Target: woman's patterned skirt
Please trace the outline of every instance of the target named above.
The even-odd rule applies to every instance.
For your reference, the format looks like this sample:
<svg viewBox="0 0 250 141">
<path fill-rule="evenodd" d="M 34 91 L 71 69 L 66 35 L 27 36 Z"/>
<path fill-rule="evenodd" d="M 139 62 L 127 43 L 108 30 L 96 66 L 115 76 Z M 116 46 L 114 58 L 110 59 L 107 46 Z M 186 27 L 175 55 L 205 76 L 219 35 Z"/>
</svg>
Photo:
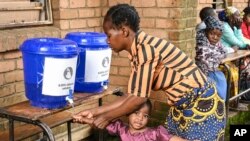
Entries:
<svg viewBox="0 0 250 141">
<path fill-rule="evenodd" d="M 210 81 L 202 88 L 192 90 L 173 106 L 170 108 L 165 125 L 169 132 L 173 134 L 189 140 L 213 141 L 224 141 L 224 133 L 226 121 L 225 116 L 225 105 L 224 100 L 218 95 L 214 84 Z"/>
</svg>

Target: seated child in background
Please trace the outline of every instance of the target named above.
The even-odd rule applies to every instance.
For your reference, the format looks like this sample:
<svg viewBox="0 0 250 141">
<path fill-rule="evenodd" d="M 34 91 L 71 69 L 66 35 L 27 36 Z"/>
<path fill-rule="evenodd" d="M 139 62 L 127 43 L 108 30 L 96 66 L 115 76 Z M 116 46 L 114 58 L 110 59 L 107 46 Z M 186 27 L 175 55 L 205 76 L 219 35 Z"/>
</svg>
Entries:
<svg viewBox="0 0 250 141">
<path fill-rule="evenodd" d="M 196 30 L 197 32 L 206 28 L 206 26 L 204 22 L 204 18 L 205 19 L 209 16 L 217 17 L 218 18 L 216 11 L 211 7 L 205 7 L 203 8 L 202 8 L 199 14 L 201 20 L 201 24 L 200 22 L 196 27 Z"/>
<path fill-rule="evenodd" d="M 206 25 L 206 29 L 202 30 L 197 33 L 196 40 L 197 43 L 196 48 L 196 55 L 195 60 L 197 65 L 202 71 L 205 74 L 210 78 L 215 81 L 218 93 L 221 97 L 221 98 L 225 100 L 226 96 L 226 92 L 227 84 L 225 76 L 222 72 L 218 70 L 218 67 L 221 61 L 225 57 L 226 51 L 225 53 L 224 48 L 220 41 L 222 34 L 223 27 L 221 22 L 217 19 L 211 16 L 208 16 L 204 21 Z"/>
<path fill-rule="evenodd" d="M 106 128 L 111 135 L 118 135 L 122 141 L 171 141 L 185 141 L 185 139 L 169 134 L 167 130 L 161 125 L 157 127 L 153 128 L 150 128 L 146 126 L 149 120 L 149 115 L 152 109 L 152 105 L 149 99 L 143 104 L 141 105 L 139 109 L 132 113 L 128 115 L 129 124 L 128 125 L 124 123 L 120 120 L 117 120 L 110 123 Z"/>
</svg>

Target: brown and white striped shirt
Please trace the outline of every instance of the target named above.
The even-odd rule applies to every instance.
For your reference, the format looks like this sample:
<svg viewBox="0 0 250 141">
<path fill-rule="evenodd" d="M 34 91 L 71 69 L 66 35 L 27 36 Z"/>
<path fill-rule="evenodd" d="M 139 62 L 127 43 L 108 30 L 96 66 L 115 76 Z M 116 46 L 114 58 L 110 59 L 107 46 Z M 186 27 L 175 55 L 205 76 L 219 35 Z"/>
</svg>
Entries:
<svg viewBox="0 0 250 141">
<path fill-rule="evenodd" d="M 168 94 L 173 96 L 177 96 L 180 94 L 185 94 L 193 88 L 198 88 L 203 86 L 207 80 L 206 76 L 201 72 L 195 64 L 186 54 L 169 42 L 165 40 L 145 34 L 143 31 L 139 31 L 136 35 L 131 48 L 132 54 L 128 56 L 131 62 L 132 71 L 130 77 L 128 87 L 128 93 L 136 96 L 145 97 L 149 97 L 151 89 L 156 90 L 164 90 Z"/>
</svg>

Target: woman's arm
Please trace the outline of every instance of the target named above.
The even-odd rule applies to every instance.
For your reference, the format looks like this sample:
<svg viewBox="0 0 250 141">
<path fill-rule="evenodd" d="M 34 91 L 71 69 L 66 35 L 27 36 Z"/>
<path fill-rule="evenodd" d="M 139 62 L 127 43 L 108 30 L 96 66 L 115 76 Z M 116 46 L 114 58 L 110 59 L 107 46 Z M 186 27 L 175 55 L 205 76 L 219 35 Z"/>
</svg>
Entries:
<svg viewBox="0 0 250 141">
<path fill-rule="evenodd" d="M 93 116 L 97 116 L 101 114 L 106 113 L 106 112 L 111 111 L 117 108 L 122 105 L 128 96 L 127 94 L 125 95 L 124 95 L 118 98 L 114 101 L 112 103 L 106 104 L 100 107 L 98 107 L 92 110 L 94 111 Z"/>
<path fill-rule="evenodd" d="M 241 48 L 245 48 L 246 46 L 246 45 L 243 40 L 243 37 L 241 29 L 236 29 L 238 28 L 234 27 L 234 32 L 233 29 L 227 24 L 229 23 L 224 23 L 224 28 L 222 38 L 223 41 L 231 45 L 232 46 L 237 46 Z"/>
<path fill-rule="evenodd" d="M 102 129 L 104 129 L 108 124 L 108 123 L 114 119 L 115 119 L 130 113 L 134 111 L 142 104 L 146 101 L 146 98 L 134 96 L 135 95 L 131 95 L 127 96 L 122 104 L 118 107 L 112 110 L 108 111 L 105 113 L 100 115 L 95 118 L 93 123 L 95 127 Z"/>
<path fill-rule="evenodd" d="M 82 118 L 88 118 L 90 119 L 94 117 L 109 111 L 111 111 L 119 107 L 126 99 L 127 95 L 125 95 L 123 96 L 118 98 L 113 102 L 109 104 L 106 104 L 100 107 L 98 107 L 91 109 L 82 111 L 77 114 L 73 116 L 74 121 L 77 122 L 81 122 L 82 124 Z"/>
</svg>

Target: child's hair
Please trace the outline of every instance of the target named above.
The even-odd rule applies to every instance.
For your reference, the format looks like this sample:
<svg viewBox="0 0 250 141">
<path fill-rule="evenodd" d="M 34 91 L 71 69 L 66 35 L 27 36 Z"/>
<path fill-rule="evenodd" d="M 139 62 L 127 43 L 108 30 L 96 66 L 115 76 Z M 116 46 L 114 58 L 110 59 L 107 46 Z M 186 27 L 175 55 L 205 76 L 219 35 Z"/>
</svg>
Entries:
<svg viewBox="0 0 250 141">
<path fill-rule="evenodd" d="M 141 109 L 142 107 L 147 106 L 149 109 L 149 116 L 152 110 L 152 104 L 150 100 L 148 99 L 142 104 L 141 104 L 137 110 Z"/>
<path fill-rule="evenodd" d="M 108 10 L 106 15 L 105 16 L 104 20 L 110 20 L 115 27 L 113 28 L 118 28 L 118 29 L 123 25 L 129 26 L 134 32 L 137 32 L 139 29 L 140 18 L 135 8 L 134 7 L 127 4 L 118 4 L 114 6 L 113 6 Z"/>
<path fill-rule="evenodd" d="M 215 16 L 215 10 L 211 7 L 206 7 L 202 8 L 199 14 L 201 20 L 203 21 L 206 17 L 211 16 Z"/>
<path fill-rule="evenodd" d="M 149 116 L 151 114 L 152 108 L 152 104 L 150 100 L 148 99 L 143 103 L 134 111 L 126 115 L 127 116 L 131 115 L 132 114 L 136 111 L 137 111 L 143 107 L 146 106 L 149 108 Z"/>
</svg>

